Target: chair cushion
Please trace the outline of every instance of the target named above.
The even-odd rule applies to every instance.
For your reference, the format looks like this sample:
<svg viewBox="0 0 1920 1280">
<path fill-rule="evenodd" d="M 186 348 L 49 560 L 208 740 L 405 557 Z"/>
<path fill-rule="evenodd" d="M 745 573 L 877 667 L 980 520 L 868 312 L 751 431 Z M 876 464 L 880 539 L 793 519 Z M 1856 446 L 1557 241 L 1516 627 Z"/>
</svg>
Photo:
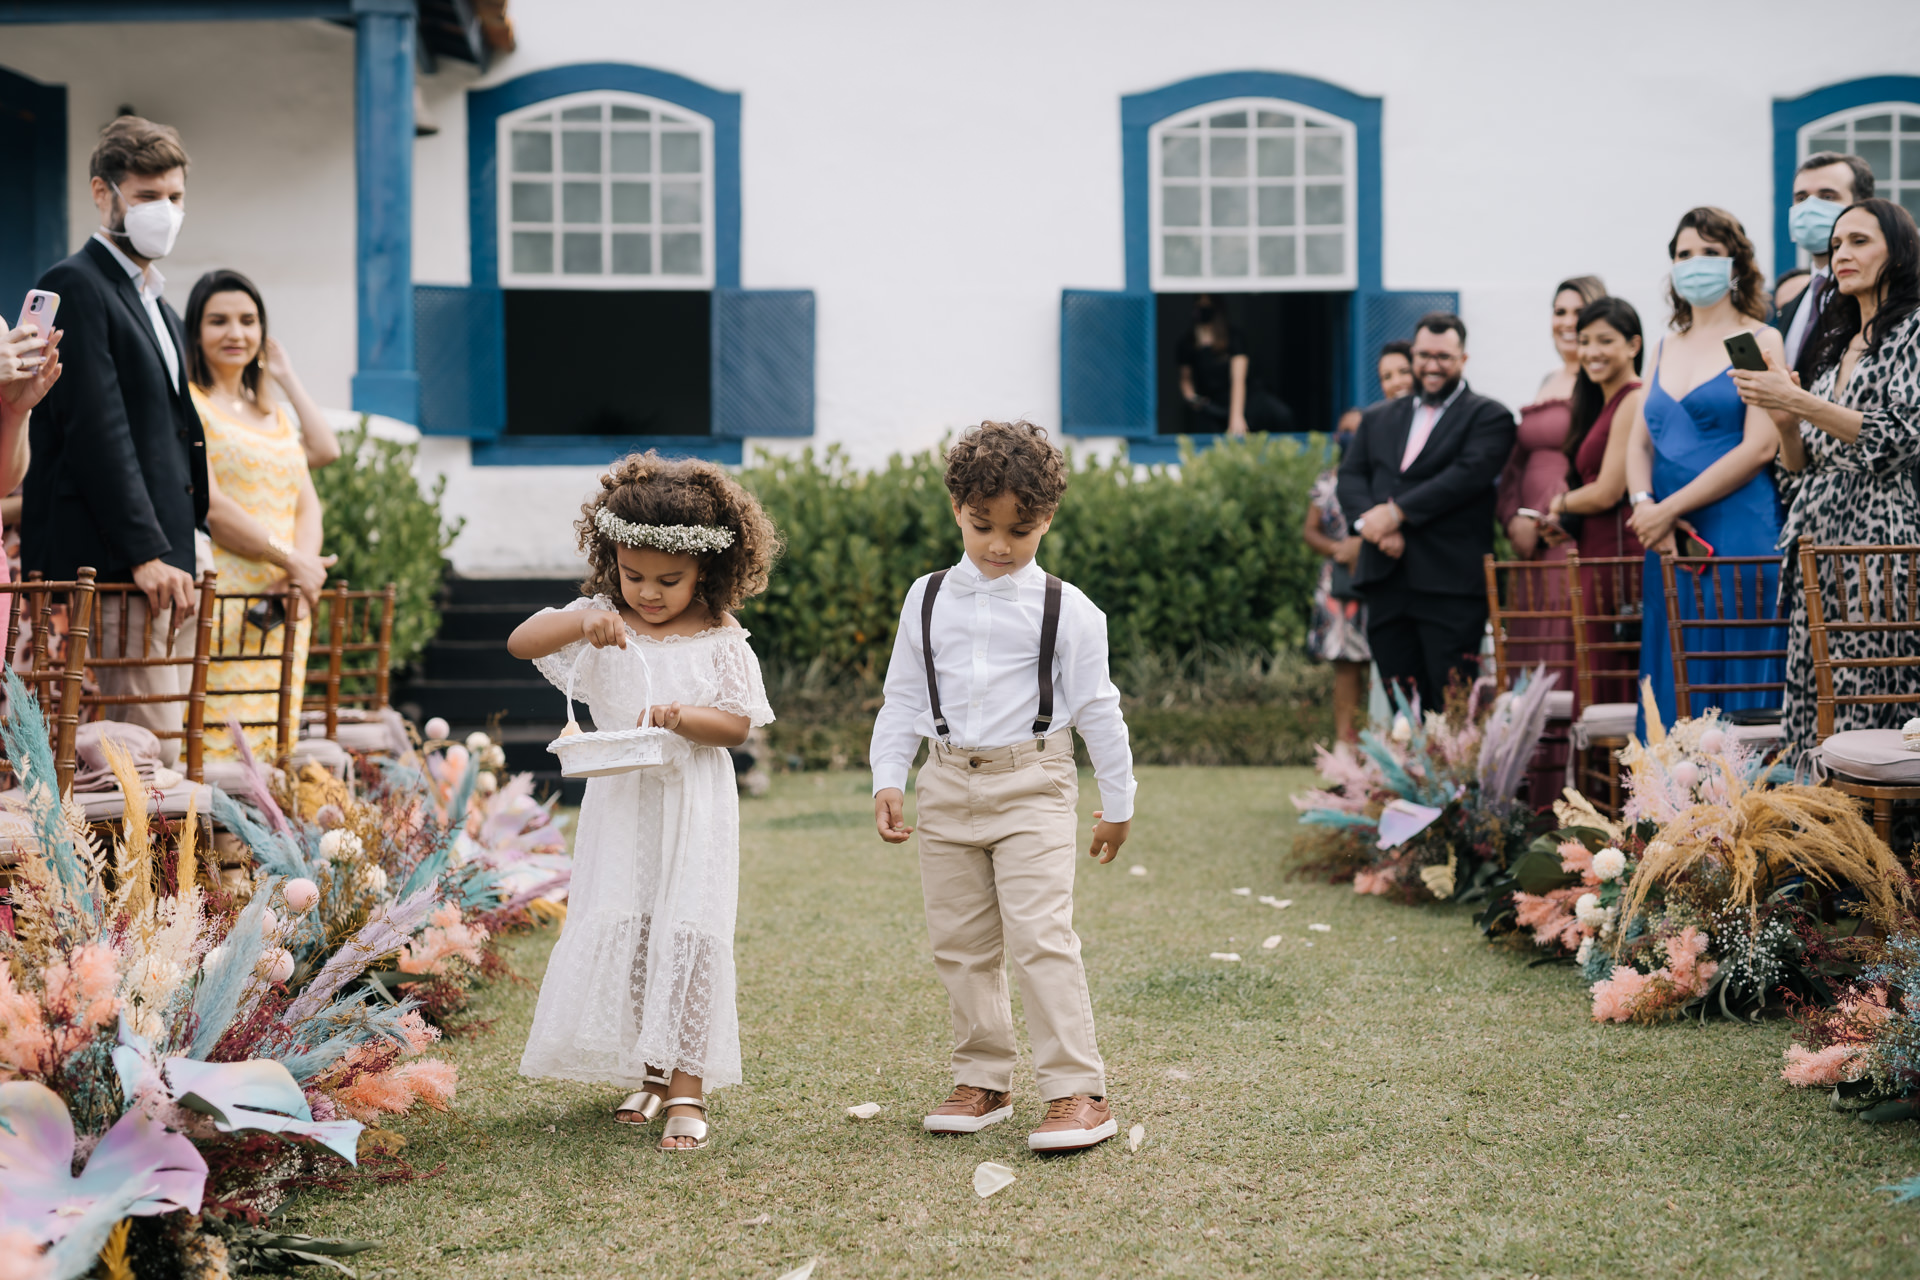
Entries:
<svg viewBox="0 0 1920 1280">
<path fill-rule="evenodd" d="M 196 815 L 208 817 L 211 803 L 210 787 L 183 783 L 163 793 L 156 804 L 149 794 L 149 813 L 174 819 L 185 816 L 189 796 L 193 796 Z M 75 793 L 73 798 L 81 803 L 88 822 L 100 822 L 123 818 L 125 805 L 123 793 L 116 789 L 112 791 Z"/>
<path fill-rule="evenodd" d="M 1784 738 L 1784 730 L 1782 725 L 1777 723 L 1765 724 L 1737 724 L 1729 725 L 1726 731 L 1727 736 L 1750 747 L 1762 749 L 1780 743 Z"/>
<path fill-rule="evenodd" d="M 1555 689 L 1548 692 L 1546 699 L 1547 715 L 1550 720 L 1570 720 L 1573 716 L 1574 694 L 1572 690 L 1564 689 Z"/>
<path fill-rule="evenodd" d="M 310 762 L 318 763 L 324 768 L 331 770 L 345 767 L 349 762 L 349 756 L 340 743 L 328 738 L 305 738 L 297 741 L 290 756 L 296 769 Z"/>
<path fill-rule="evenodd" d="M 337 726 L 337 731 L 332 740 L 347 750 L 365 753 L 394 752 L 392 736 L 386 725 L 379 722 L 342 723 Z"/>
<path fill-rule="evenodd" d="M 1619 702 L 1615 703 L 1594 703 L 1583 707 L 1578 722 L 1587 727 L 1589 734 L 1597 737 L 1616 736 L 1623 737 L 1634 733 L 1640 708 L 1637 703 Z"/>
<path fill-rule="evenodd" d="M 204 761 L 202 771 L 202 779 L 205 784 L 218 787 L 229 795 L 242 796 L 248 794 L 249 789 L 245 779 L 243 767 L 238 760 L 220 759 Z M 271 767 L 263 767 L 270 782 L 278 783 L 284 780 L 280 770 Z"/>
<path fill-rule="evenodd" d="M 1898 785 L 1920 785 L 1920 752 L 1906 751 L 1900 730 L 1877 729 L 1845 731 L 1828 737 L 1817 749 L 1818 762 L 1825 771 L 1861 781 Z"/>
</svg>

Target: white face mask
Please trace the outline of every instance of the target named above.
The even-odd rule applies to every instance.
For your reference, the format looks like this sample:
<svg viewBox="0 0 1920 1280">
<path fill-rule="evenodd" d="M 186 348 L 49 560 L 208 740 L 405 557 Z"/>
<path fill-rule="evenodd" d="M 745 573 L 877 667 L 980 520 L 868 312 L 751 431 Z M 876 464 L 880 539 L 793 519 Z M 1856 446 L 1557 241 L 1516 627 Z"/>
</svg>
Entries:
<svg viewBox="0 0 1920 1280">
<path fill-rule="evenodd" d="M 120 198 L 125 209 L 122 225 L 124 234 L 138 254 L 150 260 L 161 259 L 171 252 L 184 219 L 184 209 L 170 200 L 162 199 L 139 204 L 129 204 L 116 185 L 112 189 Z"/>
</svg>

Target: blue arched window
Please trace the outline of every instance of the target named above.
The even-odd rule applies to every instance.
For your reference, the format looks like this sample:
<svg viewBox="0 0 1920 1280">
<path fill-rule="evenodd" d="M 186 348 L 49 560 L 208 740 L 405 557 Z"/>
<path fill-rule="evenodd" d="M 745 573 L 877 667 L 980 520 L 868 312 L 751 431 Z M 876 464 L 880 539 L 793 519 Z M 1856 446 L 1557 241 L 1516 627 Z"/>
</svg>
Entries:
<svg viewBox="0 0 1920 1280">
<path fill-rule="evenodd" d="M 1775 251 L 1777 272 L 1800 265 L 1798 251 L 1789 234 L 1788 219 L 1794 173 L 1805 156 L 1825 150 L 1861 156 L 1874 171 L 1877 195 L 1896 201 L 1920 219 L 1920 76 L 1878 76 L 1827 86 L 1797 98 L 1776 101 L 1773 106 L 1775 182 Z"/>
<path fill-rule="evenodd" d="M 808 290 L 747 290 L 740 287 L 740 96 L 649 67 L 596 63 L 551 68 L 468 94 L 468 159 L 471 285 L 465 287 L 419 286 L 415 290 L 424 431 L 473 437 L 475 464 L 600 464 L 630 449 L 650 447 L 738 462 L 743 437 L 812 434 L 815 296 Z M 577 360 L 573 377 L 554 363 Z M 575 394 L 572 401 L 555 396 L 555 385 Z"/>
<path fill-rule="evenodd" d="M 1070 434 L 1124 436 L 1136 460 L 1155 461 L 1176 457 L 1174 433 L 1165 430 L 1166 299 L 1192 293 L 1318 294 L 1330 340 L 1320 357 L 1329 367 L 1331 413 L 1371 390 L 1374 353 L 1385 339 L 1408 336 L 1420 313 L 1457 307 L 1457 293 L 1386 291 L 1381 286 L 1381 101 L 1306 76 L 1250 71 L 1203 76 L 1120 99 L 1126 288 L 1118 291 L 1065 290 L 1062 297 L 1061 363 L 1062 426 Z M 1301 430 L 1329 430 L 1333 422 L 1295 416 Z"/>
</svg>

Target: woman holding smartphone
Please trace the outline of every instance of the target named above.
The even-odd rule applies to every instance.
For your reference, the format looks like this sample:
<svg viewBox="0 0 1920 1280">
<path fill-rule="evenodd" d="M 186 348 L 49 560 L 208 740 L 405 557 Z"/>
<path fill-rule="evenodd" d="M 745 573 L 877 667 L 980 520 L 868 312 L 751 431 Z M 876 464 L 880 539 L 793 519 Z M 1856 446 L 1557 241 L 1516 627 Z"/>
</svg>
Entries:
<svg viewBox="0 0 1920 1280">
<path fill-rule="evenodd" d="M 1791 607 L 1784 723 L 1785 744 L 1797 756 L 1818 744 L 1817 719 L 1805 596 L 1800 584 L 1797 545 L 1802 536 L 1824 545 L 1920 545 L 1920 491 L 1913 468 L 1920 463 L 1920 231 L 1902 205 L 1872 198 L 1846 209 L 1833 224 L 1829 267 L 1837 293 L 1825 306 L 1807 343 L 1806 366 L 1813 374 L 1812 388 L 1802 389 L 1776 353 L 1763 372 L 1736 371 L 1733 376 L 1744 403 L 1769 413 L 1780 434 L 1775 476 L 1790 507 L 1777 544 L 1784 553 L 1783 588 Z M 1883 591 L 1894 591 L 1892 617 L 1904 617 L 1909 563 L 1896 556 L 1890 582 L 1848 560 L 1827 562 L 1835 581 L 1824 583 L 1829 599 L 1864 601 L 1884 610 Z M 1909 668 L 1843 668 L 1832 673 L 1838 695 L 1914 694 Z M 1835 731 L 1900 727 L 1915 708 L 1910 704 L 1835 705 Z M 1833 637 L 1849 658 L 1907 656 L 1914 646 L 1911 634 L 1880 632 Z"/>
<path fill-rule="evenodd" d="M 1728 211 L 1700 206 L 1684 214 L 1669 245 L 1671 332 L 1656 346 L 1644 395 L 1630 427 L 1626 464 L 1630 528 L 1648 550 L 1644 575 L 1640 676 L 1652 680 L 1662 721 L 1669 726 L 1675 718 L 1674 670 L 1659 560 L 1660 554 L 1743 556 L 1774 555 L 1780 527 L 1779 504 L 1767 469 L 1779 447 L 1779 434 L 1767 412 L 1743 403 L 1732 378 L 1725 339 L 1749 333 L 1771 359 L 1784 363 L 1782 337 L 1763 323 L 1765 281 L 1743 227 Z M 1754 658 L 1690 663 L 1689 684 L 1757 683 L 1780 679 L 1779 659 Z M 1689 629 L 1689 647 L 1720 651 L 1781 649 L 1785 634 L 1776 628 L 1732 628 L 1723 630 Z M 1691 711 L 1697 716 L 1714 703 L 1733 713 L 1774 705 L 1774 694 L 1743 692 L 1693 697 Z M 1775 599 L 1778 571 L 1769 571 L 1760 587 L 1761 599 Z M 1682 616 L 1696 616 L 1689 593 L 1681 595 Z"/>
</svg>

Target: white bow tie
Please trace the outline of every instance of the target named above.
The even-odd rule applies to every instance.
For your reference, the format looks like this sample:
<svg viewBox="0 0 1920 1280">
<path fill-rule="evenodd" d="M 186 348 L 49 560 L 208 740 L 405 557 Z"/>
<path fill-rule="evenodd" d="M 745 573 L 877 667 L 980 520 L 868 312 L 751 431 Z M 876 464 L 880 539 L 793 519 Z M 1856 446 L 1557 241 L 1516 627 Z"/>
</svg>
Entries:
<svg viewBox="0 0 1920 1280">
<path fill-rule="evenodd" d="M 970 579 L 957 577 L 952 580 L 949 588 L 956 597 L 978 594 L 1018 600 L 1018 584 L 1011 575 L 992 578 L 978 577 Z"/>
</svg>

